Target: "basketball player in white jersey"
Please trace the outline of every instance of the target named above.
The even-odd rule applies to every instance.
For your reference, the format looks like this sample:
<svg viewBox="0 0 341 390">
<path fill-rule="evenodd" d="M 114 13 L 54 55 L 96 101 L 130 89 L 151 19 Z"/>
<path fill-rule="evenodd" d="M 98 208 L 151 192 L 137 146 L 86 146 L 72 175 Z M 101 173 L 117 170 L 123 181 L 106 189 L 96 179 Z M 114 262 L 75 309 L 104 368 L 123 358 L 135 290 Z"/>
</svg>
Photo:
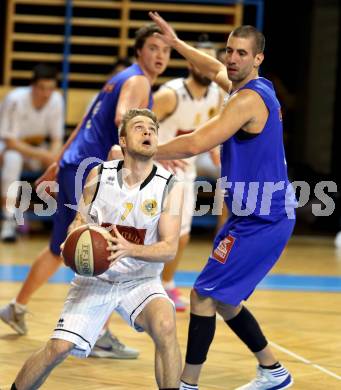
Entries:
<svg viewBox="0 0 341 390">
<path fill-rule="evenodd" d="M 21 370 L 12 386 L 12 390 L 36 389 L 40 387 L 54 367 L 71 354 L 81 357 L 86 357 L 95 343 L 101 329 L 114 309 L 133 327 L 138 331 L 146 331 L 155 342 L 155 375 L 159 389 L 172 390 L 179 388 L 181 368 L 181 358 L 176 333 L 174 306 L 162 286 L 160 275 L 164 263 L 173 259 L 177 250 L 181 222 L 182 188 L 175 181 L 174 176 L 162 167 L 154 165 L 153 157 L 157 149 L 157 139 L 158 125 L 155 115 L 147 109 L 134 109 L 128 111 L 123 118 L 120 128 L 120 143 L 125 159 L 106 162 L 90 171 L 83 193 L 83 211 L 78 213 L 70 229 L 80 226 L 90 220 L 98 224 L 110 224 L 116 236 L 111 238 L 109 247 L 113 254 L 107 259 L 113 263 L 104 274 L 94 277 L 76 276 L 73 281 L 60 318 L 50 340 L 45 347 L 30 357 Z"/>
<path fill-rule="evenodd" d="M 44 64 L 39 64 L 33 70 L 32 86 L 16 88 L 7 95 L 2 105 L 0 115 L 0 135 L 2 142 L 1 186 L 2 208 L 4 219 L 1 232 L 1 240 L 9 242 L 16 240 L 16 223 L 14 217 L 17 188 L 10 185 L 19 180 L 24 164 L 28 170 L 38 171 L 47 167 L 53 162 L 56 154 L 61 149 L 64 133 L 64 111 L 62 95 L 56 91 L 57 83 L 57 75 L 56 70 Z M 45 143 L 48 137 L 51 143 Z"/>
<path fill-rule="evenodd" d="M 221 106 L 223 98 L 222 91 L 217 84 L 201 74 L 197 68 L 188 62 L 189 75 L 185 78 L 178 78 L 165 83 L 154 95 L 154 101 L 153 110 L 160 122 L 159 141 L 160 144 L 166 142 L 179 135 L 188 134 L 217 114 Z M 179 261 L 188 242 L 190 237 L 191 224 L 196 201 L 194 190 L 194 182 L 197 176 L 196 167 L 197 156 L 186 160 L 187 165 L 183 171 L 178 170 L 177 175 L 179 179 L 184 182 L 184 200 L 180 238 L 178 251 L 173 261 L 166 264 L 162 276 L 164 286 L 169 296 L 175 303 L 176 310 L 180 312 L 186 310 L 186 304 L 182 301 L 179 290 L 175 287 L 174 277 Z M 216 57 L 216 52 L 213 43 L 208 41 L 207 35 L 202 35 L 199 39 L 195 47 L 209 55 Z M 211 153 L 211 158 L 215 164 L 219 165 L 219 152 L 215 148 Z"/>
</svg>

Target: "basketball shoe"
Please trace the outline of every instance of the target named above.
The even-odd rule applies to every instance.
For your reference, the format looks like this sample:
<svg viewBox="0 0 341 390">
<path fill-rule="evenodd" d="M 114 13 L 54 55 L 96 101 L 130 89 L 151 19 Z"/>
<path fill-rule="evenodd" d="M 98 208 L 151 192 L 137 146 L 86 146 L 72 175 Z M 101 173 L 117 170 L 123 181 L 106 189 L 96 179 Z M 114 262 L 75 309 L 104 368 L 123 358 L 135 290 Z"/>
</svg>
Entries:
<svg viewBox="0 0 341 390">
<path fill-rule="evenodd" d="M 106 330 L 104 334 L 97 340 L 92 350 L 91 351 L 89 356 L 94 357 L 102 358 L 123 359 L 135 359 L 139 356 L 139 351 L 135 349 L 126 346 L 118 340 L 118 338 L 111 334 L 109 330 Z"/>
<path fill-rule="evenodd" d="M 247 384 L 243 386 L 237 388 L 236 390 L 270 390 L 285 389 L 291 387 L 293 384 L 293 380 L 288 370 L 281 365 L 279 368 L 273 369 L 265 369 L 261 367 L 257 366 L 257 375 L 255 379 Z"/>
<path fill-rule="evenodd" d="M 16 232 L 17 225 L 15 220 L 13 219 L 4 219 L 2 223 L 1 233 L 0 236 L 2 241 L 5 242 L 15 242 L 17 239 L 17 230 Z"/>
<path fill-rule="evenodd" d="M 179 312 L 184 312 L 186 309 L 186 305 L 181 298 L 181 295 L 179 290 L 175 287 L 170 289 L 165 289 L 168 296 L 174 303 L 176 311 Z"/>
<path fill-rule="evenodd" d="M 17 333 L 21 335 L 25 335 L 27 332 L 27 327 L 25 321 L 25 315 L 28 311 L 26 309 L 22 309 L 18 310 L 13 302 L 10 303 L 0 308 L 0 319 L 7 324 L 13 328 Z"/>
</svg>

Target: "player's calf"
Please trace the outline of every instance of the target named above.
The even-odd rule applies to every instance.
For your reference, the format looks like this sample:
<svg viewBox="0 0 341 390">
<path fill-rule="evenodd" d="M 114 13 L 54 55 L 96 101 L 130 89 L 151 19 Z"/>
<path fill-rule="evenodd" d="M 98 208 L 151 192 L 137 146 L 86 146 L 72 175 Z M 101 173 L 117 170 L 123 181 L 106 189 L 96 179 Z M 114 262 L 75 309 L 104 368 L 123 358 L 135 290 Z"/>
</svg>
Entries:
<svg viewBox="0 0 341 390">
<path fill-rule="evenodd" d="M 18 374 L 12 387 L 12 389 L 24 390 L 29 389 L 38 389 L 44 382 L 52 370 L 65 359 L 74 347 L 74 344 L 67 341 L 57 339 L 53 339 L 48 342 L 44 348 L 32 355 L 26 362 Z"/>
</svg>

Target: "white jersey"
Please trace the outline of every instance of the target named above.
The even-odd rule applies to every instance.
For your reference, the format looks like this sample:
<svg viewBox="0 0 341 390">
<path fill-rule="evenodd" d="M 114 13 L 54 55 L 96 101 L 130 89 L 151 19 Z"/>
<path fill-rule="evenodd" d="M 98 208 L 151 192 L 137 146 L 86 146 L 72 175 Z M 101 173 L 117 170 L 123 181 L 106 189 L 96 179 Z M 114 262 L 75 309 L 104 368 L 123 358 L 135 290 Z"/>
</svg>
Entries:
<svg viewBox="0 0 341 390">
<path fill-rule="evenodd" d="M 32 104 L 32 94 L 31 87 L 21 87 L 15 89 L 8 94 L 1 107 L 0 116 L 0 138 L 22 139 L 35 145 L 41 144 L 48 136 L 52 139 L 62 139 L 64 134 L 64 106 L 62 97 L 60 93 L 56 91 L 52 93 L 47 103 L 40 109 L 36 109 Z"/>
<path fill-rule="evenodd" d="M 166 83 L 160 88 L 170 88 L 175 91 L 177 99 L 177 104 L 175 110 L 160 123 L 159 138 L 159 144 L 164 143 L 177 136 L 189 133 L 193 131 L 198 127 L 206 122 L 219 112 L 221 101 L 221 94 L 219 86 L 215 83 L 212 82 L 208 87 L 207 92 L 201 99 L 195 99 L 191 94 L 185 83 L 185 78 L 177 78 Z M 195 164 L 196 156 L 185 160 L 188 164 L 185 174 L 185 178 L 195 180 L 196 174 Z"/>
<path fill-rule="evenodd" d="M 97 222 L 105 226 L 115 224 L 124 238 L 131 242 L 142 245 L 155 244 L 158 240 L 158 224 L 161 213 L 164 198 L 173 183 L 174 176 L 162 167 L 154 164 L 151 174 L 140 184 L 131 188 L 126 186 L 122 179 L 123 161 L 115 160 L 104 163 L 101 167 L 100 181 L 88 214 Z M 138 278 L 154 277 L 160 275 L 164 266 L 164 262 L 149 262 L 129 257 L 125 257 L 111 265 L 110 269 L 99 276 L 100 279 L 114 282 L 131 280 Z"/>
</svg>

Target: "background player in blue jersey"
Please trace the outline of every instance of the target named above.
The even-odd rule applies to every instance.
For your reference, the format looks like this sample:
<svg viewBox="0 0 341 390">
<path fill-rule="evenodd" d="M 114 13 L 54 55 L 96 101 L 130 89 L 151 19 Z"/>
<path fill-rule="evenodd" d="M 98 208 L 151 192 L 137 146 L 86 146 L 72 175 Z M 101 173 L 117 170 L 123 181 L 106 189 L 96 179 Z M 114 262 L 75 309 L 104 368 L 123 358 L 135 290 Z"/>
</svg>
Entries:
<svg viewBox="0 0 341 390">
<path fill-rule="evenodd" d="M 27 330 L 24 317 L 26 312 L 26 306 L 32 294 L 52 276 L 62 263 L 60 255 L 60 245 L 65 239 L 69 225 L 75 217 L 76 209 L 68 207 L 67 204 L 77 205 L 77 195 L 81 195 L 84 182 L 89 171 L 101 160 L 106 160 L 111 147 L 118 143 L 118 127 L 125 112 L 132 108 L 151 108 L 152 104 L 151 86 L 159 75 L 166 69 L 170 55 L 170 47 L 159 38 L 152 36 L 155 32 L 160 31 L 156 25 L 150 24 L 137 30 L 134 48 L 137 62 L 111 78 L 105 85 L 94 101 L 86 115 L 67 141 L 56 163 L 51 166 L 42 177 L 39 182 L 54 180 L 58 174 L 59 189 L 57 203 L 57 211 L 54 216 L 54 223 L 50 246 L 42 251 L 32 266 L 28 275 L 17 296 L 12 302 L 0 309 L 0 318 L 14 329 L 18 334 L 25 334 Z M 108 356 L 115 358 L 136 358 L 139 352 L 126 347 L 113 337 L 105 337 L 111 344 L 105 348 L 110 350 Z M 98 161 L 87 165 L 81 183 L 78 187 L 75 179 L 78 166 L 85 160 L 90 158 Z"/>
<path fill-rule="evenodd" d="M 205 75 L 215 81 L 232 95 L 219 114 L 191 134 L 179 137 L 159 148 L 158 158 L 185 158 L 207 151 L 221 143 L 222 147 L 221 159 L 222 177 L 226 177 L 225 190 L 225 200 L 230 212 L 230 217 L 215 238 L 212 251 L 207 264 L 196 281 L 191 294 L 191 314 L 185 367 L 182 377 L 181 389 L 196 389 L 201 368 L 206 359 L 207 353 L 215 333 L 216 311 L 220 314 L 229 326 L 254 354 L 259 363 L 257 378 L 238 389 L 260 390 L 283 389 L 291 386 L 293 381 L 288 371 L 281 365 L 273 354 L 256 320 L 241 302 L 247 299 L 278 259 L 293 231 L 295 218 L 294 209 L 296 205 L 291 185 L 288 180 L 283 143 L 283 133 L 280 106 L 271 82 L 258 76 L 258 70 L 264 58 L 263 54 L 265 43 L 264 35 L 251 26 L 242 26 L 231 32 L 226 45 L 226 67 L 214 58 L 210 57 L 179 40 L 171 27 L 156 13 L 149 14 L 163 31 L 162 39 L 195 65 Z"/>
</svg>

